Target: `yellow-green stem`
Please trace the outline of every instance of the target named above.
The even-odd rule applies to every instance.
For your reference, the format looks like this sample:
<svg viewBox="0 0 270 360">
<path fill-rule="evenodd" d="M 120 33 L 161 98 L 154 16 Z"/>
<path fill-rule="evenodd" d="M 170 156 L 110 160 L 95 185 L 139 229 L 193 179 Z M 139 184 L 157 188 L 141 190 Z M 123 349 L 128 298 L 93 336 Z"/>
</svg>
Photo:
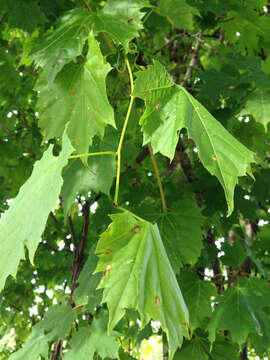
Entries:
<svg viewBox="0 0 270 360">
<path fill-rule="evenodd" d="M 131 95 L 130 101 L 128 109 L 124 123 L 117 151 L 116 156 L 117 154 L 117 168 L 116 183 L 114 200 L 114 204 L 117 206 L 118 201 L 119 187 L 120 183 L 121 163 L 121 151 L 124 137 L 128 122 L 133 104 L 135 98 L 132 94 L 134 88 L 133 81 L 133 77 L 132 73 L 128 59 L 126 59 L 126 63 L 130 79 Z"/>
<path fill-rule="evenodd" d="M 94 156 L 103 155 L 114 155 L 115 157 L 116 153 L 112 151 L 106 151 L 104 152 L 89 153 L 83 154 L 73 155 L 68 158 L 70 159 L 74 159 L 78 158 Z"/>
</svg>

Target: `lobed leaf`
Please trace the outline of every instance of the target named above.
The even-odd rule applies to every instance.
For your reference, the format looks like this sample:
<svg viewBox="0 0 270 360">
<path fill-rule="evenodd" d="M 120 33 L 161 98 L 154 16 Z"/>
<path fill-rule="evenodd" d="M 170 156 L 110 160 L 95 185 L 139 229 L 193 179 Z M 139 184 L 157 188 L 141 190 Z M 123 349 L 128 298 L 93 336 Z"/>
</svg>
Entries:
<svg viewBox="0 0 270 360">
<path fill-rule="evenodd" d="M 153 225 L 147 222 L 136 220 L 130 213 L 111 215 L 113 222 L 101 236 L 95 252 L 100 256 L 96 272 L 101 271 L 105 272 L 98 288 L 104 288 L 102 301 L 107 303 L 109 310 L 109 321 L 108 328 L 110 332 L 124 315 L 126 310 L 131 308 L 137 310 L 141 317 L 143 327 L 152 319 L 161 323 L 161 327 L 166 332 L 170 349 L 168 358 L 172 359 L 177 347 L 182 345 L 183 336 L 187 336 L 188 312 L 161 240 L 157 225 Z"/>
<path fill-rule="evenodd" d="M 86 62 L 80 65 L 74 64 L 67 65 L 58 75 L 54 83 L 50 87 L 47 81 L 45 74 L 41 75 L 37 83 L 36 88 L 40 93 L 37 105 L 39 109 L 40 115 L 39 125 L 43 132 L 44 138 L 48 139 L 61 136 L 65 128 L 65 124 L 69 122 L 67 132 L 74 148 L 80 153 L 87 153 L 92 140 L 95 135 L 104 136 L 105 125 L 109 124 L 115 126 L 113 110 L 107 98 L 105 81 L 108 73 L 111 69 L 109 64 L 105 63 L 98 44 L 92 32 L 88 37 L 89 51 Z"/>
<path fill-rule="evenodd" d="M 267 126 L 270 121 L 270 90 L 266 90 L 258 89 L 257 90 L 249 95 L 246 100 L 245 107 L 241 112 L 242 115 L 252 115 L 257 122 L 261 123 L 264 127 L 264 128 L 267 133 Z"/>
<path fill-rule="evenodd" d="M 57 74 L 61 71 L 64 66 L 77 56 L 81 54 L 85 42 L 92 27 L 91 14 L 85 10 L 80 8 L 75 8 L 62 16 L 56 24 L 56 29 L 52 32 L 51 32 L 40 41 L 35 44 L 30 54 L 31 57 L 35 60 L 36 66 L 42 67 L 47 76 L 47 78 L 50 86 L 51 85 Z"/>
<path fill-rule="evenodd" d="M 107 358 L 119 358 L 118 353 L 119 344 L 116 340 L 118 333 L 114 331 L 109 335 L 107 334 L 106 327 L 108 319 L 107 313 L 103 311 L 95 317 L 90 327 L 80 327 L 78 331 L 72 337 L 70 344 L 70 348 L 64 355 L 64 360 L 71 360 L 75 359 L 86 360 L 90 360 L 94 358 L 94 354 L 97 353 L 102 359 Z"/>
<path fill-rule="evenodd" d="M 67 164 L 67 160 L 73 150 L 66 132 L 63 133 L 62 150 L 58 157 L 53 156 L 52 151 L 52 144 L 44 153 L 41 159 L 35 164 L 31 176 L 21 188 L 17 196 L 12 202 L 10 208 L 2 216 L 0 220 L 0 242 L 1 246 L 0 261 L 0 290 L 3 288 L 7 277 L 12 274 L 15 277 L 20 260 L 25 258 L 24 251 L 25 245 L 28 249 L 30 259 L 33 264 L 34 255 L 42 234 L 44 230 L 49 212 L 58 205 L 58 199 L 63 182 L 61 175 L 63 167 Z"/>
<path fill-rule="evenodd" d="M 160 152 L 172 160 L 174 156 L 180 130 L 186 127 L 190 138 L 194 140 L 197 147 L 200 160 L 204 166 L 211 174 L 216 176 L 223 187 L 228 206 L 228 216 L 232 213 L 234 206 L 234 189 L 238 181 L 238 177 L 246 175 L 250 170 L 250 163 L 254 161 L 253 153 L 232 136 L 201 104 L 181 86 L 175 85 L 167 81 L 168 77 L 160 72 L 166 73 L 166 69 L 155 61 L 145 72 L 139 72 L 135 85 L 133 95 L 145 99 L 146 109 L 141 121 L 144 134 L 144 144 L 151 142 L 154 152 Z M 148 82 L 149 78 L 155 79 L 152 84 Z"/>
</svg>

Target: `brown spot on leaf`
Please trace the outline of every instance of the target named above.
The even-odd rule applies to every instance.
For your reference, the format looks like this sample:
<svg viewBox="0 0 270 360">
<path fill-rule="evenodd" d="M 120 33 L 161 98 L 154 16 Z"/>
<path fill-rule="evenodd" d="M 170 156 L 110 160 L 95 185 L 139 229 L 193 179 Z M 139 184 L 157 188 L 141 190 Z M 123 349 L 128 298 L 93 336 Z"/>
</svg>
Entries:
<svg viewBox="0 0 270 360">
<path fill-rule="evenodd" d="M 230 85 L 229 88 L 230 89 L 234 89 L 236 87 L 234 85 Z"/>
<path fill-rule="evenodd" d="M 217 158 L 214 156 L 211 158 L 215 161 L 217 161 Z"/>
<path fill-rule="evenodd" d="M 156 111 L 157 110 L 160 108 L 160 104 L 157 104 L 155 107 Z"/>
<path fill-rule="evenodd" d="M 47 108 L 47 105 L 43 105 L 43 108 Z"/>
<path fill-rule="evenodd" d="M 158 306 L 160 306 L 160 299 L 157 295 L 155 298 L 155 304 Z"/>
<path fill-rule="evenodd" d="M 70 92 L 70 96 L 75 96 L 75 93 L 74 92 Z"/>
<path fill-rule="evenodd" d="M 133 227 L 131 231 L 136 234 L 140 232 L 141 230 L 141 229 L 137 224 L 134 228 Z"/>
<path fill-rule="evenodd" d="M 109 232 L 111 230 L 111 226 L 109 225 L 106 230 L 106 232 Z"/>
<path fill-rule="evenodd" d="M 199 106 L 195 106 L 195 110 L 199 110 Z"/>
<path fill-rule="evenodd" d="M 109 254 L 113 251 L 110 249 L 106 249 L 105 253 L 108 254 Z"/>
</svg>

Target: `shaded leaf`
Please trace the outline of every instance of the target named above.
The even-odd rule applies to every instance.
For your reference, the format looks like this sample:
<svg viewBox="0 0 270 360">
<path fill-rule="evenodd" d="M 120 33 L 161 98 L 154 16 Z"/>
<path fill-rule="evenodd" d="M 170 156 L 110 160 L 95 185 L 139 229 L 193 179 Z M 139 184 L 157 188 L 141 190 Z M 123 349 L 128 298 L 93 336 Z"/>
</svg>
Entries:
<svg viewBox="0 0 270 360">
<path fill-rule="evenodd" d="M 238 348 L 237 345 L 232 343 L 228 341 L 224 341 L 224 337 L 222 336 L 218 336 L 212 347 L 211 352 L 209 359 L 212 360 L 238 360 L 239 358 Z"/>
<path fill-rule="evenodd" d="M 85 64 L 69 64 L 59 73 L 54 83 L 49 88 L 45 74 L 41 75 L 37 83 L 36 88 L 40 92 L 37 106 L 40 112 L 40 118 L 39 125 L 41 128 L 45 139 L 61 136 L 66 123 L 69 122 L 68 129 L 68 134 L 75 149 L 80 153 L 87 153 L 93 137 L 97 135 L 103 136 L 106 123 L 115 126 L 113 110 L 109 103 L 107 98 L 105 80 L 108 73 L 111 69 L 109 64 L 105 63 L 97 42 L 94 37 L 93 32 L 88 37 L 89 47 L 89 53 Z"/>
<path fill-rule="evenodd" d="M 190 316 L 190 326 L 193 331 L 202 324 L 207 317 L 211 317 L 212 313 L 211 302 L 210 300 L 212 296 L 216 296 L 217 294 L 214 284 L 209 281 L 201 280 L 198 277 L 194 272 L 181 271 L 180 276 L 180 284 L 184 298 L 188 308 Z"/>
<path fill-rule="evenodd" d="M 167 17 L 173 26 L 180 29 L 184 29 L 191 30 L 193 27 L 193 14 L 198 14 L 197 9 L 189 6 L 185 0 L 180 0 L 176 1 L 172 0 L 159 0 L 157 9 L 160 14 Z"/>
<path fill-rule="evenodd" d="M 171 249 L 169 252 L 174 254 L 175 256 L 185 264 L 193 264 L 197 261 L 203 247 L 202 240 L 202 234 L 201 227 L 203 218 L 194 200 L 190 200 L 186 199 L 175 203 L 173 207 L 170 211 L 163 215 L 158 222 L 161 234 L 166 248 Z"/>
<path fill-rule="evenodd" d="M 109 310 L 109 321 L 108 328 L 110 332 L 124 315 L 127 308 L 138 310 L 144 327 L 152 319 L 161 323 L 161 327 L 166 332 L 170 349 L 170 360 L 179 345 L 181 346 L 183 335 L 187 336 L 188 313 L 174 274 L 168 259 L 159 234 L 158 227 L 147 222 L 136 220 L 129 212 L 115 215 L 111 215 L 113 222 L 101 236 L 96 251 L 99 256 L 99 260 L 96 272 L 103 271 L 104 275 L 99 287 L 104 288 L 103 301 L 107 303 Z"/>
<path fill-rule="evenodd" d="M 100 282 L 101 278 L 101 273 L 93 274 L 94 271 L 97 265 L 97 258 L 91 251 L 84 266 L 81 272 L 77 282 L 79 283 L 78 287 L 74 290 L 73 299 L 77 305 L 88 303 L 87 306 L 90 312 L 93 312 L 95 307 L 101 303 L 102 297 L 102 290 L 96 288 Z"/>
<path fill-rule="evenodd" d="M 12 203 L 8 211 L 2 215 L 0 222 L 0 242 L 1 246 L 0 261 L 0 290 L 4 287 L 5 281 L 8 275 L 16 275 L 17 270 L 20 260 L 25 258 L 24 251 L 24 245 L 28 248 L 30 260 L 33 262 L 34 255 L 42 234 L 44 230 L 49 212 L 58 205 L 58 199 L 63 181 L 61 176 L 62 168 L 67 164 L 67 160 L 73 149 L 65 131 L 63 136 L 62 145 L 62 151 L 58 157 L 53 156 L 52 151 L 52 145 L 44 153 L 42 158 L 35 164 L 31 176 L 21 188 L 18 194 Z"/>
<path fill-rule="evenodd" d="M 70 306 L 62 304 L 62 305 L 59 304 L 52 307 L 45 313 L 44 319 L 36 324 L 33 328 L 31 337 L 27 340 L 22 349 L 15 352 L 10 358 L 12 360 L 18 360 L 23 359 L 29 360 L 38 359 L 41 354 L 46 360 L 48 357 L 49 345 L 48 343 L 55 340 L 58 340 L 59 338 L 64 339 L 70 330 L 72 325 L 72 322 L 76 320 L 76 314 Z"/>
<path fill-rule="evenodd" d="M 33 32 L 38 25 L 43 23 L 47 20 L 43 12 L 42 13 L 40 7 L 34 0 L 26 1 L 20 0 L 16 0 L 8 3 L 9 11 L 9 23 L 10 27 L 17 27 L 29 32 Z"/>
<path fill-rule="evenodd" d="M 48 357 L 49 346 L 48 343 L 48 337 L 45 333 L 44 335 L 44 330 L 43 330 L 38 327 L 34 326 L 32 331 L 33 335 L 27 340 L 22 348 L 12 354 L 9 358 L 11 360 L 29 360 L 38 359 L 41 354 L 46 360 Z"/>
<path fill-rule="evenodd" d="M 241 112 L 242 115 L 252 115 L 255 119 L 255 120 L 263 125 L 265 129 L 266 132 L 267 130 L 267 125 L 270 121 L 270 90 L 264 90 L 258 89 L 252 93 L 248 96 L 246 100 L 245 107 Z"/>
<path fill-rule="evenodd" d="M 58 304 L 49 308 L 45 314 L 43 320 L 36 325 L 41 330 L 45 331 L 48 337 L 48 341 L 57 340 L 61 338 L 63 341 L 70 331 L 72 324 L 76 319 L 76 313 L 72 310 L 71 306 L 64 304 Z"/>
<path fill-rule="evenodd" d="M 144 144 L 151 142 L 154 152 L 160 152 L 172 160 L 174 156 L 175 151 L 178 140 L 178 134 L 181 129 L 185 127 L 188 131 L 189 137 L 194 140 L 198 149 L 198 153 L 200 160 L 206 169 L 213 175 L 217 177 L 224 189 L 225 195 L 228 205 L 228 216 L 232 213 L 234 206 L 234 202 L 233 198 L 235 185 L 238 183 L 238 177 L 243 176 L 250 171 L 250 163 L 254 161 L 253 157 L 253 153 L 240 143 L 195 99 L 182 87 L 177 85 L 172 85 L 168 82 L 167 76 L 159 74 L 161 71 L 166 73 L 166 69 L 156 62 L 153 65 L 149 66 L 147 70 L 137 73 L 137 79 L 134 90 L 133 95 L 140 97 L 145 100 L 146 105 L 146 109 L 141 121 L 144 133 Z M 146 80 L 150 78 L 155 79 L 151 85 Z"/>
<path fill-rule="evenodd" d="M 80 327 L 78 331 L 72 337 L 70 344 L 70 348 L 64 355 L 64 360 L 75 360 L 73 359 L 88 360 L 93 359 L 95 352 L 102 358 L 118 358 L 118 351 L 119 345 L 116 340 L 118 333 L 113 330 L 110 335 L 107 335 L 107 331 L 106 329 L 108 318 L 106 312 L 102 312 L 95 317 L 91 326 L 87 327 Z"/>
<path fill-rule="evenodd" d="M 196 336 L 196 337 L 189 341 L 185 341 L 185 342 L 183 346 L 180 350 L 179 349 L 175 355 L 174 360 L 208 360 L 209 358 L 209 343 L 207 339 L 202 337 Z"/>
<path fill-rule="evenodd" d="M 66 168 L 64 169 L 63 174 L 64 183 L 62 189 L 62 193 L 65 215 L 68 212 L 74 201 L 77 193 L 86 196 L 90 190 L 96 193 L 102 192 L 109 196 L 110 189 L 112 185 L 116 170 L 116 158 L 112 155 L 89 156 L 87 161 L 88 167 L 85 167 L 82 163 L 80 159 L 71 160 Z M 93 139 L 93 144 L 89 149 L 89 153 L 108 151 L 117 151 L 117 141 L 118 139 L 113 129 L 109 127 L 105 130 L 105 135 L 102 141 L 96 138 Z"/>
<path fill-rule="evenodd" d="M 262 289 L 261 284 L 254 280 L 240 279 L 238 284 L 226 290 L 223 295 L 215 300 L 219 303 L 216 307 L 208 326 L 209 335 L 209 339 L 212 343 L 215 339 L 217 330 L 229 330 L 233 341 L 237 342 L 240 345 L 244 342 L 250 333 L 258 333 L 270 339 L 270 319 L 263 310 L 264 306 L 268 306 L 268 301 L 265 297 L 265 292 L 269 295 L 269 289 L 265 282 Z"/>
<path fill-rule="evenodd" d="M 245 259 L 247 255 L 247 254 L 243 246 L 240 242 L 241 241 L 237 241 L 232 245 L 230 245 L 230 244 L 226 242 L 222 243 L 221 250 L 224 251 L 224 255 L 223 255 L 219 258 L 221 259 L 223 264 L 229 266 L 233 268 L 238 268 L 240 265 Z"/>
</svg>

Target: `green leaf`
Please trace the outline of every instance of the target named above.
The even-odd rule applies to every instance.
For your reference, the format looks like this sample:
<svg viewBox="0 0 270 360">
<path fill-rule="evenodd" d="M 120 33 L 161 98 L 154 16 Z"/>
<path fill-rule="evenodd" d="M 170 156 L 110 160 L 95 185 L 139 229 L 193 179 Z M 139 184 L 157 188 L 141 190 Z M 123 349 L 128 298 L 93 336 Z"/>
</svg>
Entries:
<svg viewBox="0 0 270 360">
<path fill-rule="evenodd" d="M 212 347 L 211 353 L 209 359 L 212 360 L 237 360 L 239 359 L 238 346 L 228 341 L 224 341 L 224 337 L 222 336 L 218 336 Z"/>
<path fill-rule="evenodd" d="M 40 354 L 41 355 L 46 359 L 48 358 L 49 347 L 48 342 L 48 338 L 47 334 L 44 334 L 44 330 L 40 329 L 40 328 L 36 326 L 38 325 L 34 326 L 32 332 L 32 336 L 27 340 L 22 348 L 12 354 L 9 358 L 11 360 L 28 360 L 39 359 Z"/>
<path fill-rule="evenodd" d="M 97 265 L 97 258 L 91 251 L 84 266 L 81 272 L 77 282 L 79 283 L 78 287 L 74 290 L 73 299 L 77 305 L 83 304 L 84 303 L 88 303 L 87 307 L 91 313 L 93 312 L 95 307 L 101 303 L 102 297 L 102 290 L 96 288 L 100 282 L 102 273 L 94 274 L 93 273 Z"/>
<path fill-rule="evenodd" d="M 86 196 L 90 190 L 96 193 L 102 192 L 109 196 L 110 189 L 112 185 L 116 170 L 116 158 L 112 155 L 100 155 L 88 157 L 87 168 L 83 165 L 80 159 L 71 160 L 66 168 L 64 169 L 63 174 L 64 183 L 62 189 L 62 194 L 65 214 L 67 214 L 75 199 L 77 193 Z M 105 132 L 104 139 L 101 141 L 94 137 L 93 144 L 89 149 L 89 153 L 108 151 L 117 151 L 117 137 L 114 130 L 112 128 L 108 127 Z"/>
<path fill-rule="evenodd" d="M 78 332 L 73 335 L 70 344 L 70 348 L 64 355 L 64 360 L 75 360 L 73 359 L 88 360 L 93 359 L 95 352 L 102 358 L 119 358 L 118 351 L 119 345 L 116 340 L 118 333 L 114 331 L 111 332 L 110 336 L 107 335 L 106 327 L 108 319 L 106 312 L 102 312 L 95 317 L 91 326 L 87 327 L 80 327 Z"/>
<path fill-rule="evenodd" d="M 209 339 L 212 343 L 215 339 L 217 330 L 229 330 L 233 341 L 241 345 L 250 333 L 258 333 L 262 336 L 267 336 L 268 340 L 270 337 L 270 319 L 263 310 L 264 307 L 269 305 L 268 299 L 265 296 L 266 294 L 269 299 L 269 289 L 265 282 L 265 288 L 262 293 L 261 283 L 257 284 L 255 279 L 255 285 L 253 280 L 240 279 L 238 284 L 226 290 L 223 295 L 215 300 L 219 303 L 216 307 L 208 326 L 209 335 Z"/>
<path fill-rule="evenodd" d="M 126 51 L 128 51 L 128 47 L 130 40 L 137 37 L 139 34 L 139 30 L 143 27 L 141 21 L 141 20 L 144 15 L 144 13 L 138 10 L 144 7 L 150 6 L 147 0 L 134 0 L 131 2 L 127 0 L 108 0 L 105 5 L 103 9 L 97 13 L 94 19 L 94 31 L 104 31 L 110 34 L 115 39 L 119 41 L 123 46 Z"/>
<path fill-rule="evenodd" d="M 209 343 L 206 338 L 201 337 L 197 336 L 190 341 L 186 341 L 181 349 L 177 351 L 176 356 L 175 354 L 174 360 L 208 360 L 209 358 Z"/>
<path fill-rule="evenodd" d="M 67 160 L 73 149 L 67 136 L 66 132 L 64 132 L 62 143 L 62 151 L 58 157 L 53 156 L 52 151 L 52 145 L 44 152 L 43 156 L 34 166 L 33 172 L 30 177 L 22 187 L 7 212 L 3 214 L 0 220 L 0 242 L 1 246 L 0 263 L 0 291 L 4 286 L 6 278 L 10 275 L 15 276 L 20 260 L 25 258 L 24 251 L 25 245 L 28 249 L 30 259 L 33 264 L 34 255 L 42 234 L 44 230 L 49 212 L 58 205 L 58 199 L 63 181 L 61 175 L 63 167 L 67 164 Z"/>
<path fill-rule="evenodd" d="M 180 29 L 193 30 L 193 14 L 199 14 L 196 8 L 189 6 L 185 0 L 180 0 L 176 1 L 172 0 L 159 0 L 157 9 L 160 14 L 167 17 L 173 26 Z"/>
<path fill-rule="evenodd" d="M 238 268 L 245 259 L 247 255 L 247 254 L 243 246 L 240 242 L 241 241 L 237 241 L 232 245 L 228 244 L 230 243 L 225 242 L 222 244 L 221 249 L 224 253 L 220 258 L 224 265 L 230 266 L 235 269 L 236 268 Z"/>
<path fill-rule="evenodd" d="M 253 157 L 253 153 L 240 143 L 194 98 L 182 87 L 177 85 L 171 85 L 168 80 L 168 76 L 165 75 L 166 69 L 156 62 L 152 65 L 146 70 L 138 73 L 133 94 L 145 100 L 146 105 L 146 109 L 141 121 L 144 133 L 144 144 L 151 142 L 153 149 L 155 153 L 159 151 L 172 160 L 174 156 L 180 130 L 185 127 L 188 131 L 189 137 L 194 140 L 198 149 L 198 153 L 200 160 L 206 169 L 213 175 L 217 177 L 224 189 L 225 195 L 228 205 L 228 216 L 232 213 L 234 206 L 234 190 L 235 186 L 238 182 L 238 177 L 243 176 L 250 171 L 250 163 L 254 161 Z M 150 78 L 154 79 L 153 84 L 146 81 Z"/>
<path fill-rule="evenodd" d="M 49 342 L 57 340 L 60 338 L 64 340 L 71 328 L 72 324 L 76 319 L 76 314 L 69 305 L 61 304 L 63 305 L 58 304 L 50 308 L 45 314 L 44 319 L 36 324 L 33 328 L 31 337 L 27 340 L 22 349 L 19 350 L 13 354 L 10 358 L 12 360 L 29 360 L 38 359 L 40 354 L 46 359 L 48 358 Z"/>
<path fill-rule="evenodd" d="M 20 0 L 16 0 L 8 4 L 9 24 L 12 27 L 17 27 L 29 32 L 33 32 L 38 25 L 43 23 L 47 20 L 43 12 L 41 12 L 40 6 L 34 0 L 26 1 Z"/>
<path fill-rule="evenodd" d="M 35 60 L 36 66 L 43 67 L 50 85 L 54 80 L 58 72 L 60 72 L 64 65 L 68 63 L 82 53 L 84 43 L 88 36 L 89 32 L 91 29 L 91 14 L 85 10 L 79 8 L 75 8 L 62 16 L 56 24 L 56 29 L 50 33 L 41 40 L 35 44 L 31 52 L 30 56 Z"/>
<path fill-rule="evenodd" d="M 71 306 L 64 304 L 58 304 L 49 308 L 49 309 L 45 314 L 43 320 L 36 325 L 42 330 L 44 330 L 48 337 L 47 341 L 58 340 L 60 337 L 63 341 L 68 334 L 72 326 L 72 324 L 76 319 L 76 313 L 72 310 Z"/>
<path fill-rule="evenodd" d="M 188 308 L 190 316 L 190 329 L 194 330 L 199 327 L 200 327 L 207 317 L 211 317 L 212 313 L 211 302 L 210 300 L 212 296 L 216 296 L 217 294 L 214 284 L 209 281 L 201 280 L 198 277 L 195 273 L 186 271 L 181 271 L 180 278 L 180 284 L 184 298 Z"/>
<path fill-rule="evenodd" d="M 247 97 L 245 105 L 245 108 L 241 111 L 241 115 L 252 115 L 255 119 L 255 120 L 260 123 L 264 126 L 266 133 L 267 131 L 267 125 L 270 121 L 270 115 L 269 117 L 270 109 L 270 90 L 267 90 L 257 89 Z"/>
<path fill-rule="evenodd" d="M 166 332 L 170 349 L 170 360 L 179 345 L 181 346 L 183 336 L 187 336 L 188 313 L 174 274 L 168 259 L 160 237 L 157 225 L 153 225 L 145 221 L 136 220 L 130 213 L 123 213 L 110 216 L 113 221 L 106 231 L 101 236 L 96 251 L 99 256 L 99 261 L 96 272 L 103 271 L 104 275 L 98 288 L 104 288 L 102 301 L 107 303 L 109 310 L 109 321 L 108 328 L 110 332 L 124 315 L 126 309 L 134 309 L 138 311 L 141 317 L 143 327 L 152 319 L 161 323 L 161 327 Z"/>
<path fill-rule="evenodd" d="M 200 254 L 203 247 L 202 240 L 202 234 L 201 227 L 203 219 L 199 209 L 194 200 L 187 200 L 178 201 L 170 210 L 170 211 L 163 215 L 158 222 L 161 235 L 164 240 L 165 248 L 172 249 L 168 252 L 174 253 L 174 258 L 176 255 L 178 262 L 180 258 L 184 264 L 195 264 Z"/>
<path fill-rule="evenodd" d="M 59 73 L 54 83 L 49 88 L 45 74 L 41 75 L 37 83 L 36 88 L 40 92 L 37 106 L 38 106 L 40 114 L 39 126 L 41 127 L 45 139 L 61 136 L 67 122 L 69 122 L 68 129 L 68 134 L 75 149 L 80 153 L 87 153 L 93 137 L 97 135 L 103 136 L 106 123 L 115 126 L 113 110 L 107 99 L 105 79 L 111 68 L 109 64 L 105 63 L 97 42 L 94 37 L 93 32 L 88 37 L 89 47 L 89 52 L 85 64 L 70 64 L 65 66 L 63 70 Z"/>
</svg>

